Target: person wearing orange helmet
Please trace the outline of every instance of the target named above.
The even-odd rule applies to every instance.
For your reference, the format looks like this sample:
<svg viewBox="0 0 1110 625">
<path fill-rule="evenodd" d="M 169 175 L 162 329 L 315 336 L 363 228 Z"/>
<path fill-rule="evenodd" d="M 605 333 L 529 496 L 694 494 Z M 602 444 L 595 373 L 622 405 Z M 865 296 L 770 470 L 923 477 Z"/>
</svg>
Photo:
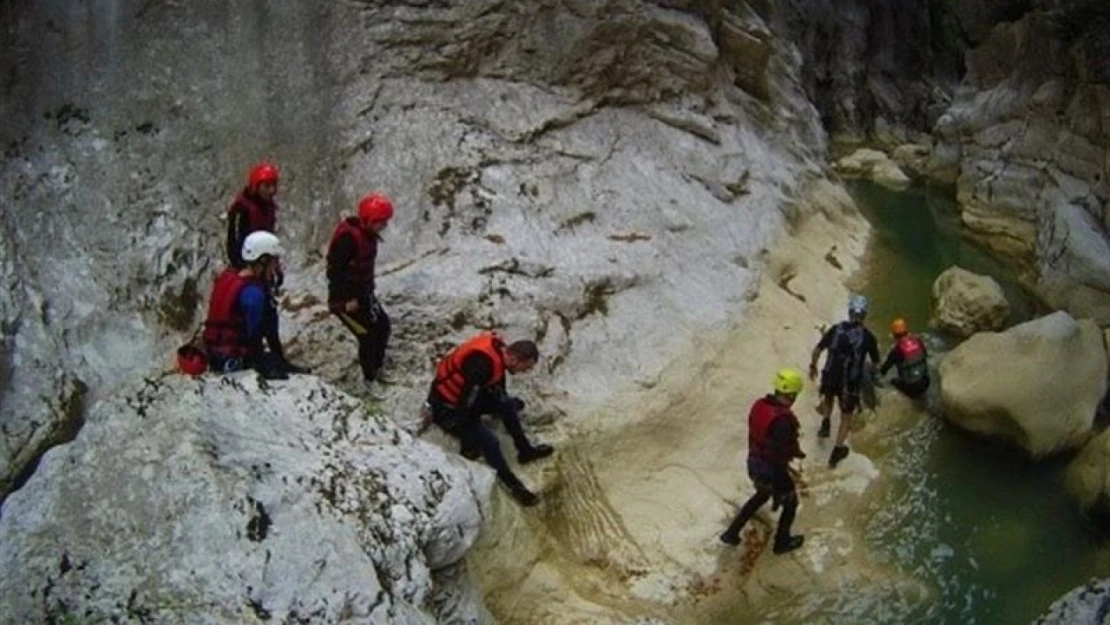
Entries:
<svg viewBox="0 0 1110 625">
<path fill-rule="evenodd" d="M 328 302 L 329 308 L 355 337 L 358 343 L 358 363 L 367 386 L 376 381 L 381 384 L 390 383 L 381 370 L 391 330 L 391 322 L 375 295 L 375 264 L 382 231 L 387 227 L 394 213 L 394 207 L 389 198 L 379 193 L 372 193 L 360 199 L 357 216 L 342 219 L 337 226 L 330 241 L 327 257 Z"/>
<path fill-rule="evenodd" d="M 909 332 L 905 320 L 897 317 L 891 324 L 891 332 L 894 343 L 880 368 L 880 376 L 884 375 L 892 368 L 896 368 L 896 375 L 891 382 L 895 387 L 910 398 L 918 399 L 926 392 L 930 385 L 926 346 L 921 338 Z"/>
<path fill-rule="evenodd" d="M 256 232 L 276 233 L 276 215 L 278 208 L 274 200 L 280 178 L 278 168 L 270 162 L 261 162 L 250 168 L 246 187 L 238 193 L 228 210 L 228 223 L 226 248 L 231 268 L 237 270 L 245 269 L 249 263 L 242 255 L 241 251 L 247 238 Z M 282 363 L 283 367 L 291 373 L 309 373 L 310 369 L 291 363 L 286 357 L 280 335 L 277 308 L 277 292 L 283 282 L 284 273 L 280 263 L 271 274 L 266 285 L 267 305 L 264 312 L 263 334 L 268 347 Z"/>
</svg>

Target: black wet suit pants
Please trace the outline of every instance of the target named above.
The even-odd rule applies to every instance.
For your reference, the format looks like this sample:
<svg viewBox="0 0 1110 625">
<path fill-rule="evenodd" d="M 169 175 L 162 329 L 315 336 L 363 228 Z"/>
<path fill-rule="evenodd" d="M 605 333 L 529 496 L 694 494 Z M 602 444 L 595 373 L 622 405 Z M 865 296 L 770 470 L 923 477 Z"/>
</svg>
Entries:
<svg viewBox="0 0 1110 625">
<path fill-rule="evenodd" d="M 509 467 L 496 436 L 491 429 L 482 422 L 480 416 L 469 416 L 432 398 L 428 401 L 431 405 L 434 422 L 450 435 L 460 440 L 462 454 L 472 459 L 481 453 L 489 466 L 495 470 L 498 476 L 507 486 L 523 488 L 523 485 Z M 524 432 L 520 420 L 519 413 L 511 397 L 504 395 L 500 397 L 486 395 L 480 397 L 473 410 L 474 415 L 492 414 L 499 417 L 513 440 L 518 452 L 530 449 L 531 445 Z"/>
<path fill-rule="evenodd" d="M 773 497 L 782 508 L 775 534 L 775 543 L 782 543 L 790 537 L 790 530 L 796 514 L 798 502 L 795 484 L 786 467 L 772 469 L 769 474 L 764 470 L 753 470 L 752 464 L 749 460 L 749 474 L 756 486 L 756 491 L 742 506 L 739 512 L 726 531 L 728 535 L 738 537 L 742 528 L 759 509 Z"/>
<path fill-rule="evenodd" d="M 375 379 L 384 362 L 385 353 L 391 332 L 391 321 L 380 305 L 366 305 L 361 299 L 359 309 L 353 313 L 343 312 L 334 312 L 343 324 L 356 338 L 358 345 L 358 358 L 364 379 L 371 382 Z"/>
</svg>

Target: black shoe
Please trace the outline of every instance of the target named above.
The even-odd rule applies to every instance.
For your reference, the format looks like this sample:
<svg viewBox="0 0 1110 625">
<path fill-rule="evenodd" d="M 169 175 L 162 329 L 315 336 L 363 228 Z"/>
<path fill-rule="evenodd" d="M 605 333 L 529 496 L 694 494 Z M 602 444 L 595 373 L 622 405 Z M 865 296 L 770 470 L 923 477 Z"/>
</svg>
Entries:
<svg viewBox="0 0 1110 625">
<path fill-rule="evenodd" d="M 830 468 L 834 468 L 844 459 L 849 455 L 849 448 L 846 446 L 836 446 L 831 453 L 828 466 Z"/>
<path fill-rule="evenodd" d="M 460 454 L 465 458 L 473 461 L 478 459 L 481 455 L 481 450 L 476 447 L 471 447 L 464 445 L 460 449 Z"/>
<path fill-rule="evenodd" d="M 733 546 L 739 545 L 741 541 L 739 534 L 732 534 L 726 531 L 719 535 L 720 542 Z"/>
<path fill-rule="evenodd" d="M 286 370 L 289 374 L 298 375 L 311 374 L 312 372 L 311 368 L 301 366 L 290 363 L 287 361 L 283 364 Z"/>
<path fill-rule="evenodd" d="M 520 464 L 527 464 L 552 455 L 554 450 L 552 446 L 545 444 L 540 444 L 528 448 L 518 453 L 517 459 Z"/>
<path fill-rule="evenodd" d="M 783 539 L 776 538 L 773 547 L 773 553 L 781 555 L 799 548 L 804 544 L 804 536 L 798 535 L 796 536 L 789 536 Z"/>
<path fill-rule="evenodd" d="M 537 505 L 540 500 L 539 496 L 532 492 L 522 485 L 516 485 L 514 486 L 508 486 L 509 493 L 519 504 L 525 507 L 531 507 Z"/>
<path fill-rule="evenodd" d="M 824 418 L 821 422 L 821 424 L 817 434 L 819 438 L 826 438 L 830 436 L 831 425 L 829 418 Z"/>
</svg>

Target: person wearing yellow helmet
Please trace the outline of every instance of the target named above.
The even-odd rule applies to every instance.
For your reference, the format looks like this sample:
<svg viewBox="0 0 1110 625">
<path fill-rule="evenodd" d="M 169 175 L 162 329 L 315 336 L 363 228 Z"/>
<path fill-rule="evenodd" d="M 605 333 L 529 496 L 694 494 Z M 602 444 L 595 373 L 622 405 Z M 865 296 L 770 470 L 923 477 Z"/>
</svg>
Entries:
<svg viewBox="0 0 1110 625">
<path fill-rule="evenodd" d="M 797 489 L 789 469 L 790 460 L 806 457 L 799 445 L 800 425 L 791 408 L 804 386 L 802 374 L 794 369 L 786 368 L 777 372 L 772 382 L 773 393 L 755 401 L 749 412 L 749 448 L 747 462 L 748 473 L 755 486 L 755 492 L 742 506 L 738 514 L 718 539 L 729 545 L 739 545 L 740 531 L 755 512 L 770 500 L 774 501 L 773 509 L 781 506 L 782 510 L 777 525 L 773 546 L 774 553 L 783 554 L 801 547 L 805 537 L 790 533 L 798 505 Z"/>
<path fill-rule="evenodd" d="M 927 390 L 930 384 L 926 347 L 922 339 L 908 330 L 908 326 L 904 319 L 896 317 L 891 324 L 891 332 L 894 342 L 879 371 L 880 376 L 884 375 L 892 368 L 896 368 L 896 375 L 891 382 L 897 389 L 909 397 L 915 399 L 920 398 Z"/>
</svg>

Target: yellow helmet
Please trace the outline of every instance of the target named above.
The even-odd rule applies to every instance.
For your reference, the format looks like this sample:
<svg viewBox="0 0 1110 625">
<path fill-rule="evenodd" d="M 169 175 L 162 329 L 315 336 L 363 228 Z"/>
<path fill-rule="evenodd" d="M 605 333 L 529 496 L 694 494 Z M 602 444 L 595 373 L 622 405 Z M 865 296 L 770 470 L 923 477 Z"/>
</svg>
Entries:
<svg viewBox="0 0 1110 625">
<path fill-rule="evenodd" d="M 784 368 L 777 372 L 773 381 L 773 387 L 776 393 L 782 394 L 795 395 L 799 394 L 802 390 L 804 386 L 802 374 L 797 370 L 790 368 Z"/>
</svg>

